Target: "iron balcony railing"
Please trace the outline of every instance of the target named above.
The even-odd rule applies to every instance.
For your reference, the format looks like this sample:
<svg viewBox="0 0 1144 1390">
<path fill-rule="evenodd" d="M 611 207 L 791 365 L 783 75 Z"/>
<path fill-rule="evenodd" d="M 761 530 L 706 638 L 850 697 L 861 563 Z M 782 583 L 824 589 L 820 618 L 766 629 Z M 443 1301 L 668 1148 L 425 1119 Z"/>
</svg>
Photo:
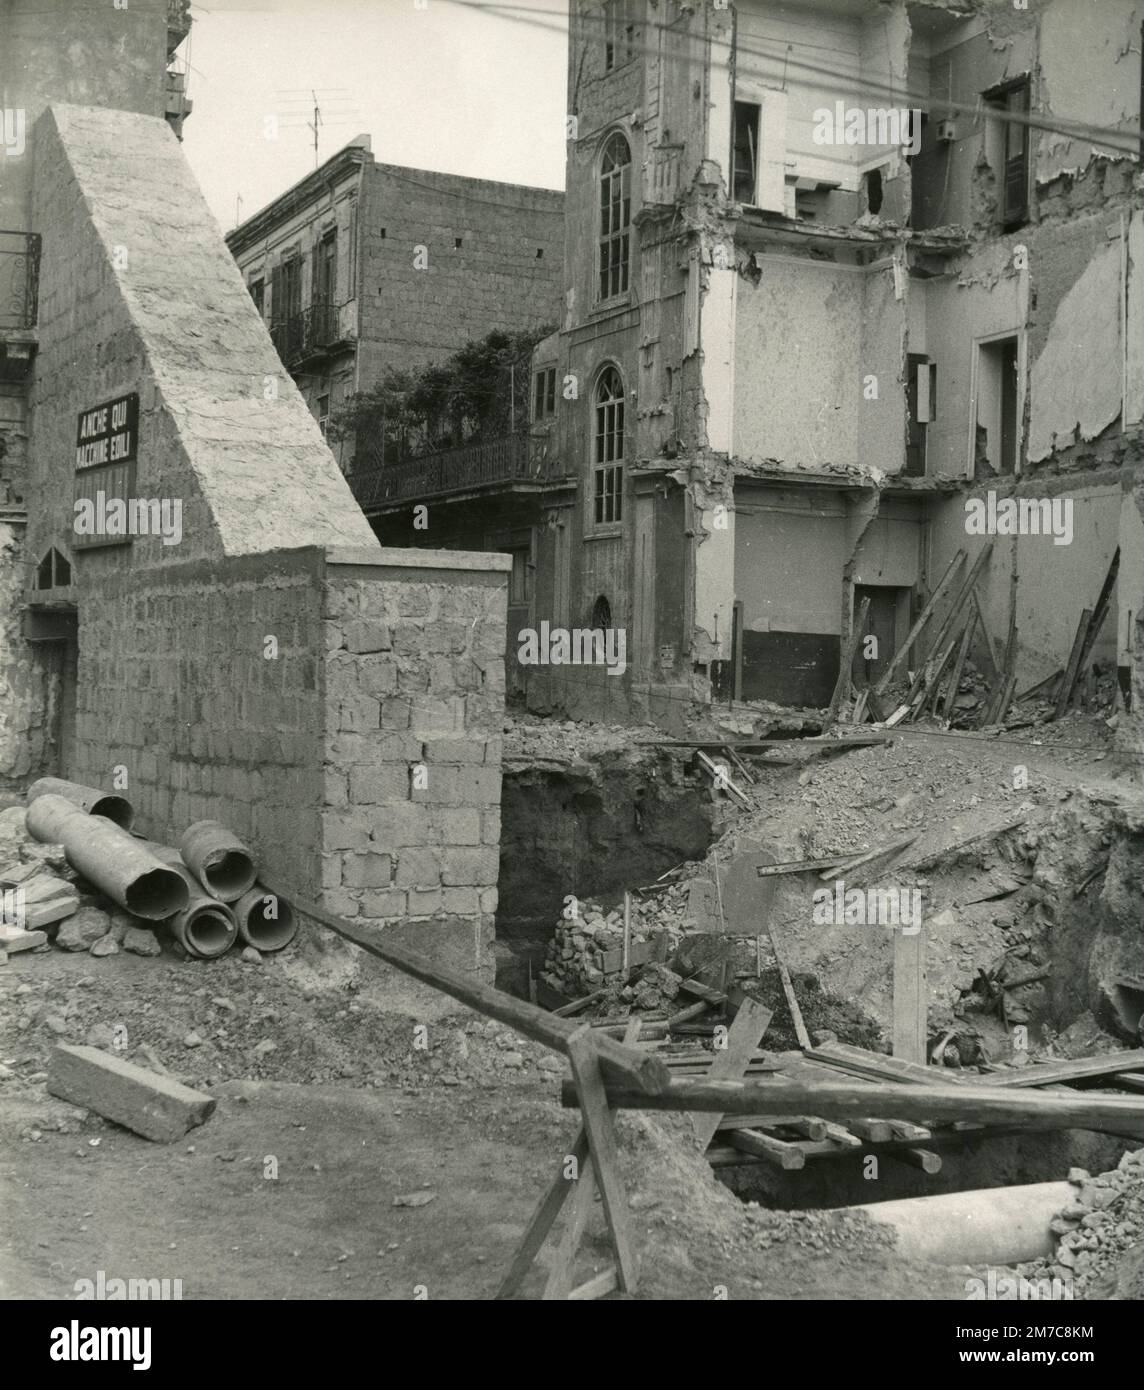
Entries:
<svg viewBox="0 0 1144 1390">
<path fill-rule="evenodd" d="M 564 471 L 550 454 L 545 438 L 521 432 L 491 440 L 473 443 L 397 462 L 356 468 L 347 477 L 357 502 L 364 509 L 395 503 L 441 496 L 516 482 L 553 483 L 562 477 Z"/>
<path fill-rule="evenodd" d="M 348 333 L 343 331 L 341 325 L 341 306 L 329 301 L 315 301 L 307 308 L 297 313 L 272 320 L 270 330 L 272 339 L 284 363 L 289 367 L 311 356 L 323 353 L 348 340 Z"/>
<path fill-rule="evenodd" d="M 0 231 L 0 330 L 28 331 L 36 326 L 38 311 L 38 291 L 41 249 L 41 238 L 39 234 L 14 231 Z"/>
</svg>

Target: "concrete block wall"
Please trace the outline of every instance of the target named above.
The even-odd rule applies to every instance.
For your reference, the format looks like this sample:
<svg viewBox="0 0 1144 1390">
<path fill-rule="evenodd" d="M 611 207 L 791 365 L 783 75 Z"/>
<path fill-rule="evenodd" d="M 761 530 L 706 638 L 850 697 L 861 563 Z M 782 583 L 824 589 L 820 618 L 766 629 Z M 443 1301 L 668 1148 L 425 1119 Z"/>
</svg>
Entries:
<svg viewBox="0 0 1144 1390">
<path fill-rule="evenodd" d="M 216 817 L 250 842 L 269 873 L 292 890 L 314 896 L 319 875 L 322 730 L 322 551 L 312 549 L 143 570 L 103 579 L 99 601 L 80 605 L 75 764 L 65 775 L 111 790 L 118 768 L 127 772 L 123 792 L 137 807 L 139 828 L 155 838 L 173 839 L 194 820 Z"/>
<path fill-rule="evenodd" d="M 470 340 L 482 338 L 492 330 L 525 330 L 558 323 L 563 312 L 564 196 L 562 192 L 376 164 L 366 171 L 360 212 L 362 298 L 359 310 L 358 389 L 368 389 L 387 367 L 414 368 L 441 360 Z M 415 264 L 416 247 L 425 247 L 429 262 L 423 270 Z"/>
<path fill-rule="evenodd" d="M 375 922 L 388 936 L 454 968 L 493 977 L 492 946 L 498 877 L 508 555 L 385 549 L 385 564 L 364 563 L 361 552 L 331 552 L 327 573 L 322 884 L 324 906 L 347 917 Z"/>
</svg>

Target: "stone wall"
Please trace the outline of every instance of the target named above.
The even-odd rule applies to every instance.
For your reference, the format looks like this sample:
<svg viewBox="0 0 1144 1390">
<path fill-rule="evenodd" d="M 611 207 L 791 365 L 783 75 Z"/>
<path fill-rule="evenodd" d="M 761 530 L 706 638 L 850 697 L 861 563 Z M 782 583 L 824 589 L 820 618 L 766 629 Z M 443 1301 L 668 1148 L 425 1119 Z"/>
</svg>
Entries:
<svg viewBox="0 0 1144 1390">
<path fill-rule="evenodd" d="M 375 920 L 400 941 L 454 967 L 493 975 L 491 950 L 498 877 L 508 555 L 386 550 L 384 568 L 353 552 L 332 552 L 326 598 L 326 705 L 323 884 L 325 905 L 349 918 Z"/>
<path fill-rule="evenodd" d="M 376 164 L 366 170 L 361 201 L 362 298 L 359 313 L 358 390 L 373 386 L 387 367 L 414 368 L 442 359 L 468 342 L 495 330 L 525 330 L 558 323 L 563 307 L 564 196 L 561 192 Z"/>
<path fill-rule="evenodd" d="M 98 601 L 80 604 L 76 763 L 67 773 L 85 783 L 110 789 L 118 785 L 138 809 L 140 828 L 150 836 L 167 840 L 201 818 L 218 818 L 251 843 L 276 877 L 295 891 L 315 891 L 319 873 L 322 727 L 324 712 L 320 681 L 322 634 L 322 555 L 314 549 L 133 571 L 103 579 Z"/>
</svg>

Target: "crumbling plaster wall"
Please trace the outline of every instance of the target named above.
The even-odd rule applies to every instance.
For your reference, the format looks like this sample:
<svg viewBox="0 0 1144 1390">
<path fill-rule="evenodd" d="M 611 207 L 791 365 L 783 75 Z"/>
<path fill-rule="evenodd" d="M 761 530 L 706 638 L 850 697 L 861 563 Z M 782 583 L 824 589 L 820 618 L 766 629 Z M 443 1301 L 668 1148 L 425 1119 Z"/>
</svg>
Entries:
<svg viewBox="0 0 1144 1390">
<path fill-rule="evenodd" d="M 1077 485 L 1075 480 L 1042 479 L 1024 484 L 993 486 L 1003 497 L 1072 499 L 1073 533 L 1071 544 L 1055 545 L 1052 535 L 994 536 L 991 557 L 978 583 L 988 628 L 1000 654 L 1008 641 L 1013 568 L 1016 563 L 1016 623 L 1018 635 L 1018 685 L 1020 689 L 1066 665 L 1082 609 L 1094 606 L 1118 542 L 1123 489 L 1116 474 Z M 929 586 L 936 583 L 959 548 L 967 552 L 967 565 L 972 564 L 982 544 L 980 537 L 966 535 L 966 501 L 984 497 L 990 486 L 985 484 L 966 493 L 933 502 Z M 1115 661 L 1118 605 L 1115 595 L 1111 611 L 1094 652 L 1097 659 Z"/>
</svg>

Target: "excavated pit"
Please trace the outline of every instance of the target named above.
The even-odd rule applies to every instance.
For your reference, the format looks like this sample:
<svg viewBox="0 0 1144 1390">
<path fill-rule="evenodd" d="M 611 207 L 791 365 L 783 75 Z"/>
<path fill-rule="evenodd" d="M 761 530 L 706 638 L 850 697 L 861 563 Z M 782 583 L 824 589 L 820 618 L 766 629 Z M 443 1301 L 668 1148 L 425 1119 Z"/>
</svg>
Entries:
<svg viewBox="0 0 1144 1390">
<path fill-rule="evenodd" d="M 670 761 L 659 756 L 583 759 L 561 770 L 550 767 L 505 768 L 501 810 L 501 848 L 497 924 L 498 986 L 526 995 L 529 963 L 535 977 L 568 897 L 599 902 L 607 910 L 622 900 L 624 891 L 653 883 L 658 877 L 684 861 L 702 859 L 719 832 L 722 807 L 713 800 L 709 788 L 684 778 Z"/>
</svg>

